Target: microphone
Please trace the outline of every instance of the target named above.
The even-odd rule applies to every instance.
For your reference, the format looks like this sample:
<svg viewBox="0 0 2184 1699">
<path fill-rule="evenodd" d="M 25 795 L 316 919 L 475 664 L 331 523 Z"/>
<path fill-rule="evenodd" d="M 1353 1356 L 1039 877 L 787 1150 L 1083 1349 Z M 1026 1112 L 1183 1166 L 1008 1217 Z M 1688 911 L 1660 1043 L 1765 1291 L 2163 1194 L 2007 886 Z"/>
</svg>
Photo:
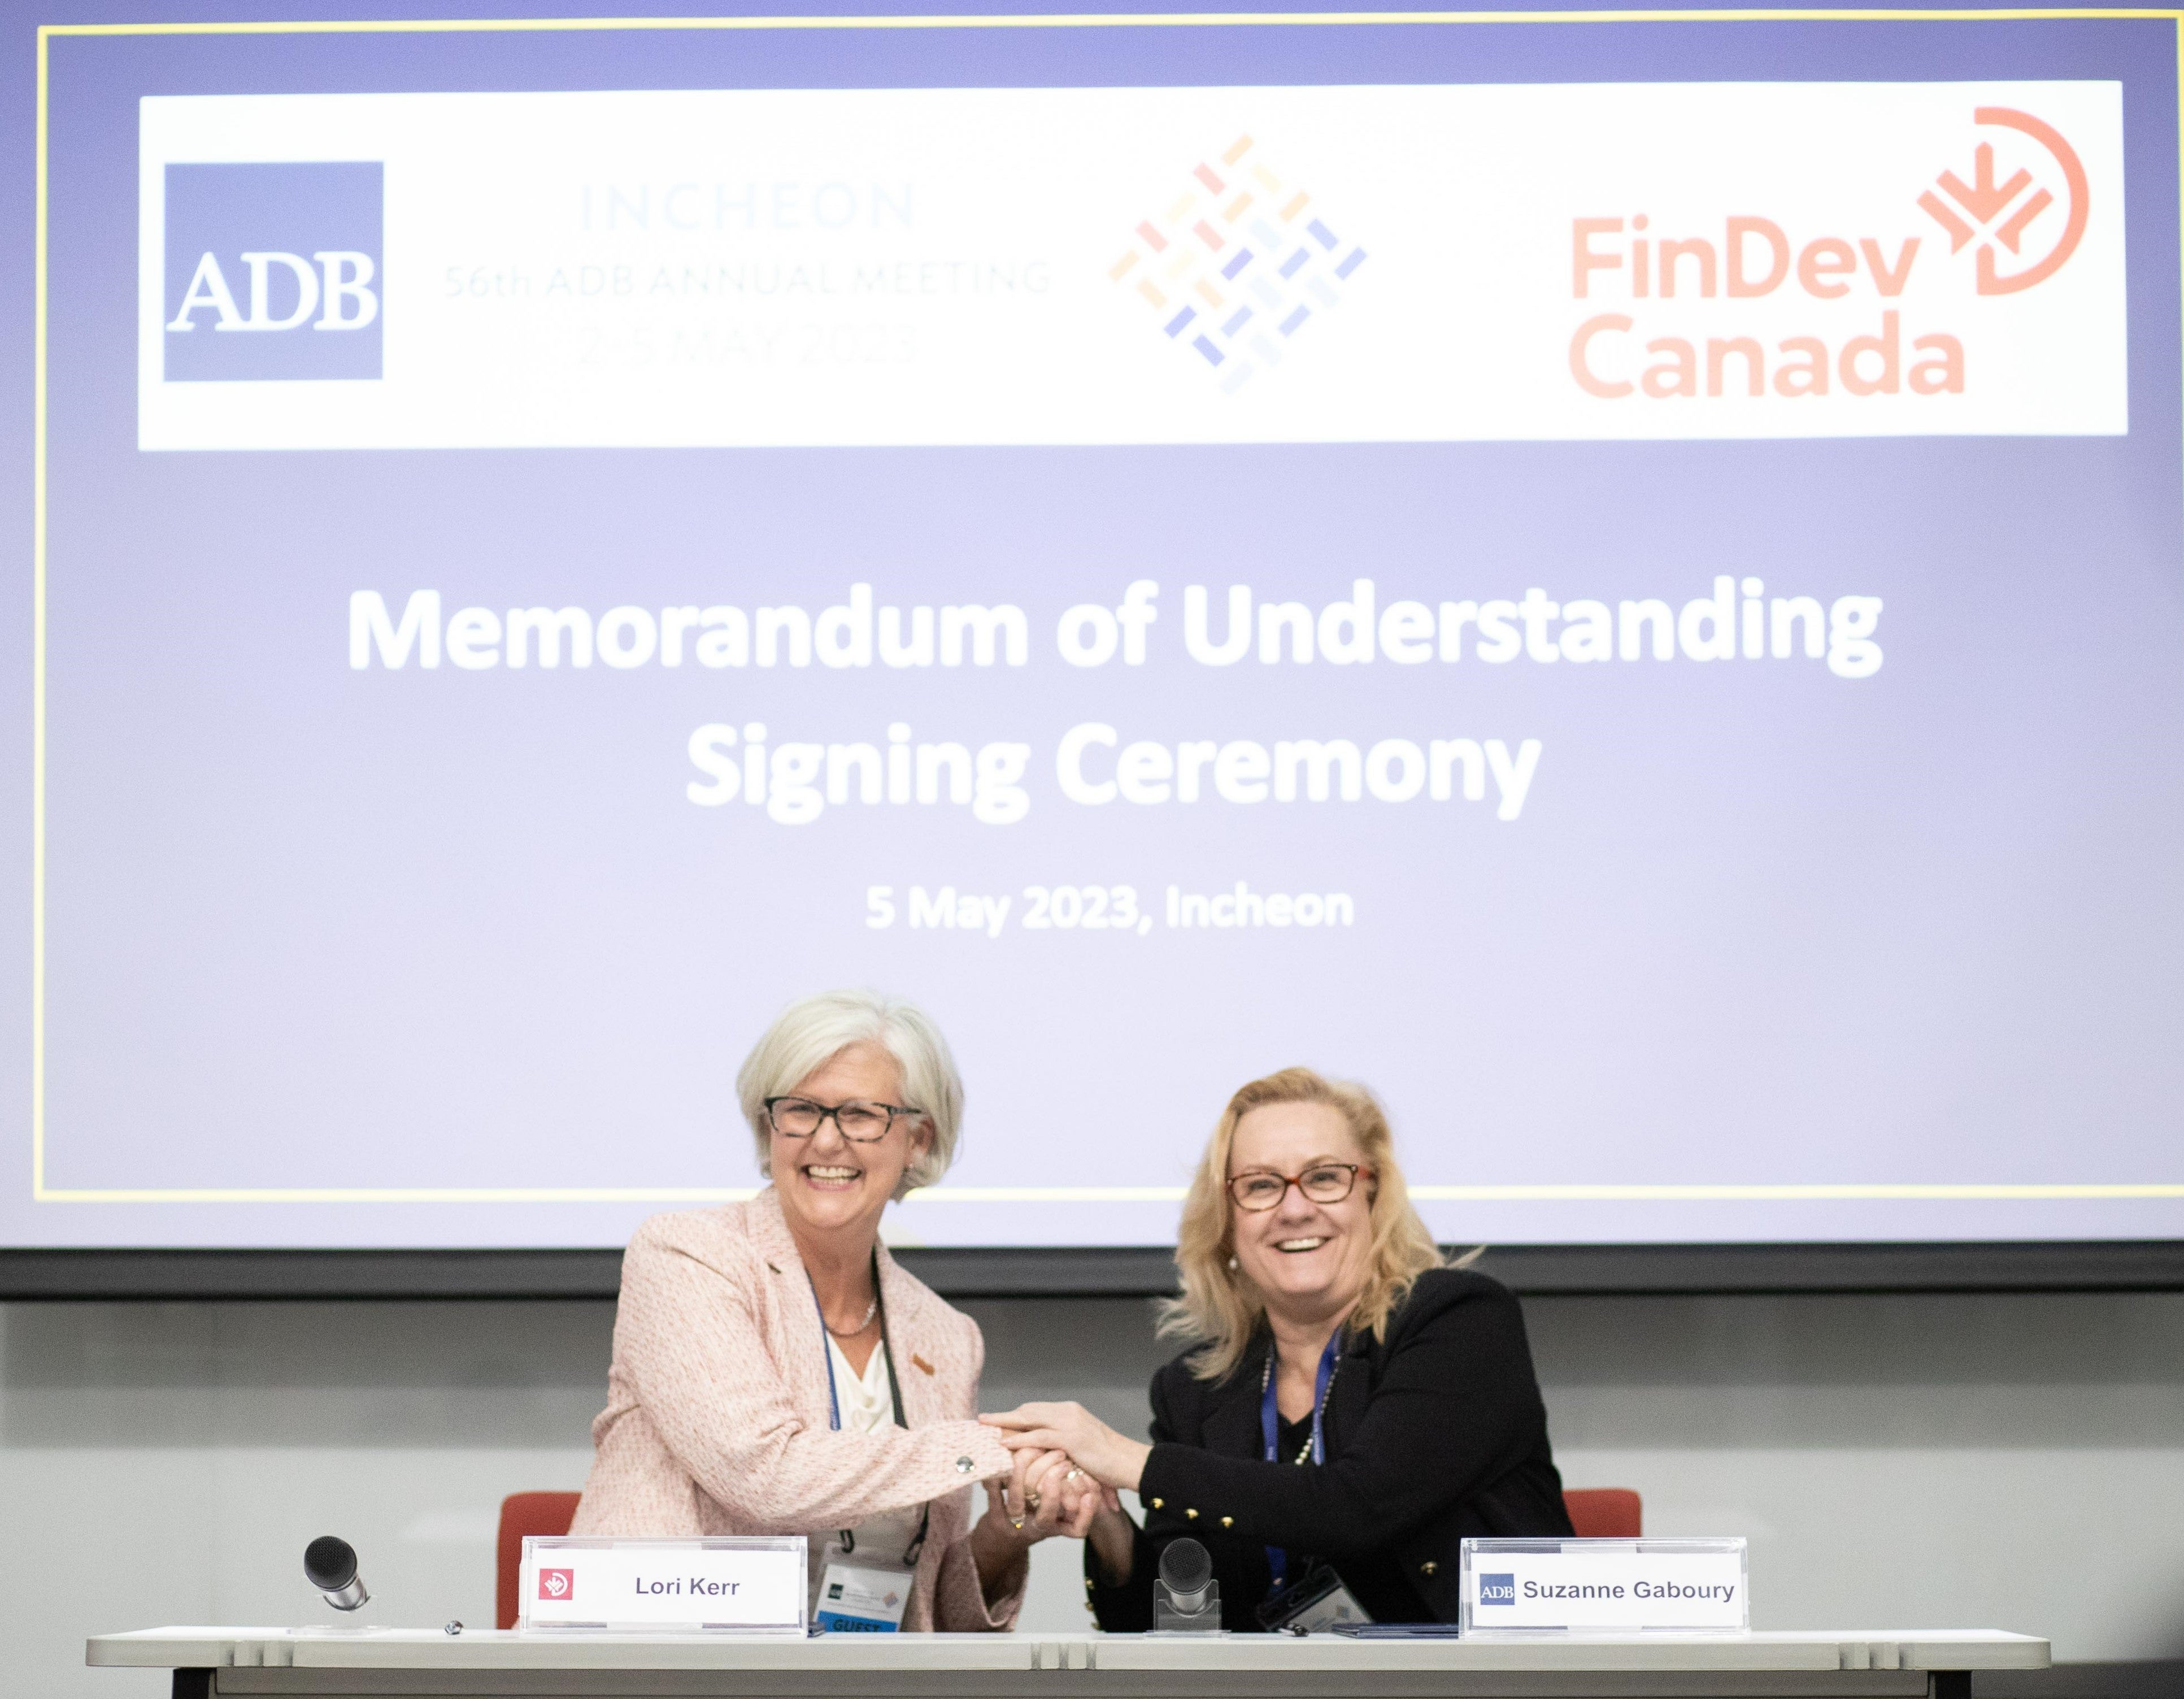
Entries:
<svg viewBox="0 0 2184 1699">
<path fill-rule="evenodd" d="M 1159 1562 L 1155 1596 L 1155 1630 L 1175 1632 L 1219 1631 L 1221 1613 L 1219 1593 L 1210 1555 L 1203 1543 L 1186 1536 L 1170 1542 L 1162 1551 Z"/>
<path fill-rule="evenodd" d="M 1190 1537 L 1172 1541 L 1163 1551 L 1159 1563 L 1159 1579 L 1168 1590 L 1174 1609 L 1192 1615 L 1202 1609 L 1213 1576 L 1210 1555 L 1201 1543 Z"/>
<path fill-rule="evenodd" d="M 352 1546 L 337 1536 L 327 1535 L 313 1540 L 305 1549 L 304 1565 L 306 1577 L 322 1594 L 330 1607 L 345 1612 L 354 1611 L 368 1602 L 370 1597 L 359 1573 L 358 1559 Z"/>
</svg>

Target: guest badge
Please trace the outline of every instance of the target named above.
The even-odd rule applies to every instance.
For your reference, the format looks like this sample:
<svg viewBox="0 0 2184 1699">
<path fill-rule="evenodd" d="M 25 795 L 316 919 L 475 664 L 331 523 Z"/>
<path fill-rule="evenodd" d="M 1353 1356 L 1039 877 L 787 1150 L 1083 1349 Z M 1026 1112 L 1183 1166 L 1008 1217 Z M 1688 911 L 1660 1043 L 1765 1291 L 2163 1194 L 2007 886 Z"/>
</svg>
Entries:
<svg viewBox="0 0 2184 1699">
<path fill-rule="evenodd" d="M 822 1575 L 813 1618 L 816 1627 L 832 1632 L 900 1632 L 915 1572 L 910 1564 L 890 1561 L 861 1546 L 852 1551 L 838 1540 L 827 1544 Z"/>
<path fill-rule="evenodd" d="M 1719 1634 L 1747 1632 L 1749 1621 L 1746 1540 L 1738 1539 L 1466 1539 L 1461 1542 L 1460 1621 L 1465 1635 L 1516 1632 L 1530 1635 L 1647 1631 Z"/>
</svg>

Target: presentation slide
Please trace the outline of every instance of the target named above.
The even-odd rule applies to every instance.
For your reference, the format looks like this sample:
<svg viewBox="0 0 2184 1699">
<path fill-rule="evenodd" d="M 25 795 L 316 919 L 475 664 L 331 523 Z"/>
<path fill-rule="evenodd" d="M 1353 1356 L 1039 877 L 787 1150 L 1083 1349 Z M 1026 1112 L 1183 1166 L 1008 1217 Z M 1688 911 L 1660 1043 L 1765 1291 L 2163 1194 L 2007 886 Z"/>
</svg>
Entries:
<svg viewBox="0 0 2184 1699">
<path fill-rule="evenodd" d="M 1664 14 L 860 17 L 53 28 L 40 36 L 36 222 L 7 240 L 36 343 L 22 677 L 31 747 L 6 864 L 25 912 L 20 1117 L 0 1239 L 12 1246 L 576 1247 L 617 1245 L 647 1214 L 747 1196 L 761 1181 L 733 1085 L 745 1050 L 791 1000 L 847 984 L 916 998 L 954 1045 L 969 1102 L 956 1167 L 889 1215 L 898 1243 L 1004 1247 L 1167 1245 L 1191 1166 L 1235 1086 L 1300 1062 L 1378 1092 L 1426 1219 L 1451 1244 L 2184 1239 L 2184 521 L 2176 29 L 2168 19 Z"/>
</svg>

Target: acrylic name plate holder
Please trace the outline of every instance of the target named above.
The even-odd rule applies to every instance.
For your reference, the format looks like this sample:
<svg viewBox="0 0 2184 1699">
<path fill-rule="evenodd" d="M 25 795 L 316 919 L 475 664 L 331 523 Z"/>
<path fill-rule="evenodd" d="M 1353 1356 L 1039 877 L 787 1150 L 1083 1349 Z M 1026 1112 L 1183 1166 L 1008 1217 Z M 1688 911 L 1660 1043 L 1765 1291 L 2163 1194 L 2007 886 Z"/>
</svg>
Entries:
<svg viewBox="0 0 2184 1699">
<path fill-rule="evenodd" d="M 518 1626 L 522 1629 L 802 1636 L 807 1633 L 807 1540 L 799 1535 L 779 1537 L 638 1538 L 525 1537 L 520 1575 Z"/>
<path fill-rule="evenodd" d="M 1696 1635 L 1741 1634 L 1750 1630 L 1746 1540 L 1737 1539 L 1466 1539 L 1461 1542 L 1460 1624 L 1465 1635 L 1660 1633 Z"/>
</svg>

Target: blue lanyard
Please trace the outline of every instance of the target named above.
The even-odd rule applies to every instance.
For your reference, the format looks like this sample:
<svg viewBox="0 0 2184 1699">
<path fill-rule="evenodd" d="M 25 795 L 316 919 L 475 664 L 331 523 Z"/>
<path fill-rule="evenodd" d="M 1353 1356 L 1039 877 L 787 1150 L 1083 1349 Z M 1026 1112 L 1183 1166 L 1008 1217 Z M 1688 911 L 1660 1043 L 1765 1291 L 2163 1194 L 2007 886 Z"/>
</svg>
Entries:
<svg viewBox="0 0 2184 1699">
<path fill-rule="evenodd" d="M 1311 1457 L 1315 1465 L 1324 1462 L 1323 1416 L 1327 1395 L 1335 1369 L 1342 1330 L 1339 1326 L 1324 1347 L 1318 1367 L 1312 1422 Z M 1260 1412 L 1264 1459 L 1268 1462 L 1278 1462 L 1277 1440 L 1279 1419 L 1274 1372 L 1278 1361 L 1275 1349 L 1270 1343 Z M 1288 1553 L 1284 1548 L 1271 1546 L 1265 1547 L 1274 1590 L 1279 1591 L 1285 1583 Z"/>
<path fill-rule="evenodd" d="M 830 1429 L 836 1432 L 841 1429 L 838 1400 L 833 1365 L 833 1348 L 831 1337 L 825 1329 L 822 1308 L 822 1314 L 823 1360 L 827 1369 L 830 1409 Z"/>
</svg>

